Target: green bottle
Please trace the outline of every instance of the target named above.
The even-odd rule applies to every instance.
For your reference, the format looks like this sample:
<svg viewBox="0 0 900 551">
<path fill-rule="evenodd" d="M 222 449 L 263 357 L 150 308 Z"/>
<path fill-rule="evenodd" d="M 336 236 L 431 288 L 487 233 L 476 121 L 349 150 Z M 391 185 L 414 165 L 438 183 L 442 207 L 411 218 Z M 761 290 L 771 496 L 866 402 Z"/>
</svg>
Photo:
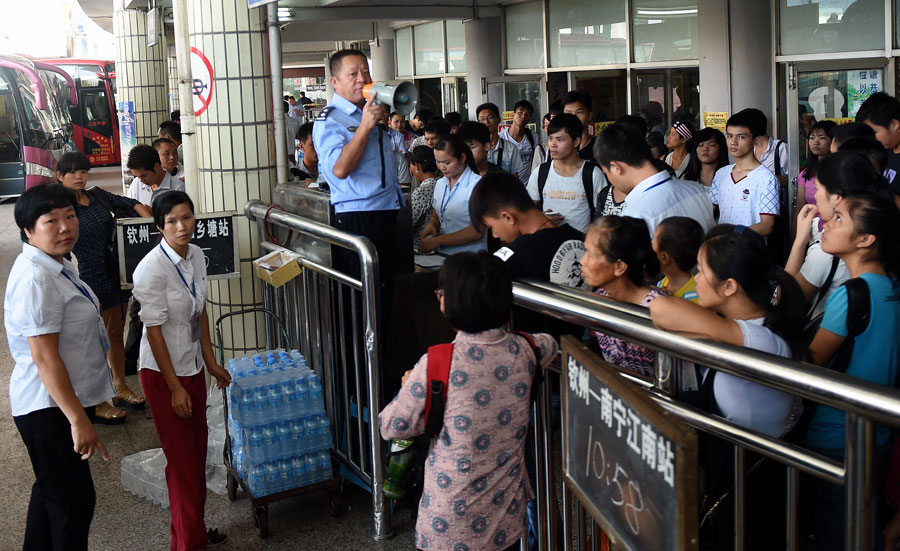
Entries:
<svg viewBox="0 0 900 551">
<path fill-rule="evenodd" d="M 387 477 L 384 484 L 383 490 L 385 495 L 394 499 L 402 499 L 407 493 L 407 480 L 408 467 L 413 455 L 413 451 L 412 446 L 415 440 L 393 440 L 391 444 L 387 469 Z"/>
</svg>

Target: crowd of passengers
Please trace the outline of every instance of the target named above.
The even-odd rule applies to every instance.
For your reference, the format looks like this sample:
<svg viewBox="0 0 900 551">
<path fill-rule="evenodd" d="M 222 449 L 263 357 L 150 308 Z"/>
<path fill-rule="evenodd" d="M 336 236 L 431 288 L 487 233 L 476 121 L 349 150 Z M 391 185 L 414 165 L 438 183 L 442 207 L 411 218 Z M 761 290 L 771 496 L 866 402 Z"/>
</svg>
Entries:
<svg viewBox="0 0 900 551">
<path fill-rule="evenodd" d="M 534 536 L 533 467 L 527 457 L 531 385 L 537 372 L 557 358 L 561 334 L 581 336 L 607 362 L 640 377 L 653 377 L 654 352 L 595 330 L 588 333 L 512 305 L 511 281 L 525 277 L 563 285 L 647 308 L 656 327 L 807 362 L 888 387 L 895 386 L 900 353 L 900 179 L 900 102 L 884 93 L 873 94 L 850 124 L 808 121 L 796 209 L 786 197 L 789 154 L 786 143 L 768 136 L 766 115 L 752 107 L 732 115 L 723 133 L 711 127 L 697 130 L 692 116 L 679 117 L 666 134 L 653 108 L 593 131 L 592 97 L 572 91 L 542 118 L 542 133 L 528 128 L 535 109 L 527 100 L 515 103 L 511 124 L 501 129 L 501 109 L 489 103 L 477 107 L 477 122 L 420 111 L 410 121 L 384 108 L 382 124 L 391 141 L 399 183 L 410 185 L 415 252 L 445 256 L 436 293 L 443 314 L 456 331 L 443 427 L 430 445 L 416 524 L 418 549 L 506 549 Z M 194 227 L 193 203 L 183 190 L 178 124 L 166 122 L 154 144 L 133 147 L 126 163 L 135 178 L 126 197 L 86 186 L 90 162 L 77 152 L 59 160 L 56 183 L 32 187 L 16 202 L 15 217 L 24 245 L 8 279 L 4 309 L 7 336 L 15 365 L 10 385 L 12 412 L 37 475 L 26 522 L 25 549 L 85 548 L 95 500 L 87 458 L 106 452 L 92 422 L 123 423 L 128 409 L 149 404 L 166 457 L 174 549 L 201 549 L 225 540 L 204 524 L 206 435 L 204 365 L 221 389 L 231 381 L 212 353 L 205 307 L 207 283 L 202 251 L 189 243 Z M 829 407 L 808 405 L 788 393 L 700 366 L 683 364 L 678 398 L 769 437 L 783 438 L 841 462 L 845 453 L 844 413 Z M 705 549 L 733 546 L 732 447 L 701 437 L 701 539 Z M 750 454 L 747 532 L 749 548 L 780 548 L 783 536 L 783 466 Z M 107 243 L 113 214 L 128 211 L 153 218 L 162 240 L 135 270 L 132 298 L 118 289 L 118 266 L 108 258 Z M 810 549 L 843 549 L 843 488 L 810 478 L 802 487 L 801 535 Z M 900 451 L 886 426 L 875 434 L 875 477 L 884 493 L 873 521 L 879 544 L 890 550 L 900 538 L 900 517 L 891 518 L 900 501 Z M 379 416 L 384 439 L 406 439 L 423 434 L 428 355 L 404 376 L 401 390 Z M 312 130 L 316 122 L 306 122 L 294 133 L 302 156 L 291 169 L 300 180 L 322 182 Z M 128 362 L 139 368 L 144 399 L 124 382 Z M 126 343 L 123 327 L 130 310 L 132 331 Z M 507 330 L 512 315 L 514 329 L 533 334 L 529 338 Z M 778 220 L 796 218 L 793 233 Z"/>
</svg>

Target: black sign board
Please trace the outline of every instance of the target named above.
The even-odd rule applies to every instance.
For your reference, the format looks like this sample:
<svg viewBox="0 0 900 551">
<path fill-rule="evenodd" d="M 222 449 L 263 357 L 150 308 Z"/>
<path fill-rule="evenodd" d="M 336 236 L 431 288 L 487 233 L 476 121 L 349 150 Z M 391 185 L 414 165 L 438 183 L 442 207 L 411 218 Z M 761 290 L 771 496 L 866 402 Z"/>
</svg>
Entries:
<svg viewBox="0 0 900 551">
<path fill-rule="evenodd" d="M 196 228 L 191 242 L 201 248 L 206 256 L 207 274 L 208 279 L 240 278 L 238 248 L 238 243 L 236 235 L 235 211 L 196 214 Z M 161 235 L 151 218 L 131 218 L 117 220 L 117 237 L 119 261 L 120 283 L 123 289 L 133 287 L 132 275 L 138 264 L 151 249 L 159 244 Z"/>
<path fill-rule="evenodd" d="M 641 390 L 622 379 L 616 368 L 606 363 L 573 337 L 563 337 L 563 444 L 565 481 L 581 503 L 617 546 L 634 551 L 694 550 L 698 549 L 697 472 L 697 433 L 658 406 Z"/>
</svg>

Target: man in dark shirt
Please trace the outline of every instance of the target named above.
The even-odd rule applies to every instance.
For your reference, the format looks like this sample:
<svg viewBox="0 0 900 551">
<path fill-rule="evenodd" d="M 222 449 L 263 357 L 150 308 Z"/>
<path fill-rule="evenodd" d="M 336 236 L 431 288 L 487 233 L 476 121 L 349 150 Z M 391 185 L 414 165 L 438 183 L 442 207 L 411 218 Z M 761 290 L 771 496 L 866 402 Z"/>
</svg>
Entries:
<svg viewBox="0 0 900 551">
<path fill-rule="evenodd" d="M 474 226 L 480 229 L 489 228 L 504 244 L 494 255 L 502 261 L 512 279 L 527 278 L 582 289 L 587 289 L 581 275 L 580 259 L 585 251 L 582 233 L 566 224 L 557 227 L 550 220 L 534 203 L 516 176 L 504 171 L 486 174 L 473 191 L 469 203 L 470 218 Z M 572 332 L 571 326 L 532 311 L 517 308 L 514 317 L 516 329 L 532 332 L 547 332 L 556 337 Z"/>
<path fill-rule="evenodd" d="M 884 146 L 887 154 L 887 168 L 885 176 L 895 194 L 900 194 L 900 178 L 896 177 L 900 170 L 900 101 L 884 92 L 877 92 L 869 97 L 860 107 L 856 116 L 856 122 L 863 122 L 874 130 L 876 139 Z"/>
<path fill-rule="evenodd" d="M 583 125 L 583 131 L 581 139 L 581 147 L 579 150 L 579 158 L 586 160 L 593 160 L 593 150 L 595 141 L 595 137 L 591 134 L 590 129 L 593 128 L 593 120 L 594 114 L 592 110 L 592 98 L 588 92 L 570 91 L 566 95 L 563 101 L 563 107 L 564 113 L 572 114 L 576 116 Z"/>
</svg>

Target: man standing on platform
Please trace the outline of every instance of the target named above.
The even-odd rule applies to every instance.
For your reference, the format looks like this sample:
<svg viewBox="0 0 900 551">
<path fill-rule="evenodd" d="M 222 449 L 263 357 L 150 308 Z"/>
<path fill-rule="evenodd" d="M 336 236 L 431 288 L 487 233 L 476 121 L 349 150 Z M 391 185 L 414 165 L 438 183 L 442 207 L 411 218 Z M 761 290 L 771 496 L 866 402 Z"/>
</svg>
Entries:
<svg viewBox="0 0 900 551">
<path fill-rule="evenodd" d="M 379 123 L 383 116 L 382 107 L 363 97 L 363 87 L 371 82 L 367 59 L 361 51 L 348 49 L 335 52 L 329 60 L 334 90 L 332 101 L 316 118 L 313 128 L 313 138 L 321 167 L 330 189 L 335 215 L 333 226 L 338 230 L 367 237 L 377 248 L 383 293 L 383 304 L 389 305 L 391 298 L 390 288 L 394 261 L 394 239 L 398 210 L 404 202 L 398 182 L 398 171 L 395 165 L 392 140 Z M 333 256 L 334 267 L 355 277 L 361 272 L 356 253 L 336 246 Z"/>
</svg>

